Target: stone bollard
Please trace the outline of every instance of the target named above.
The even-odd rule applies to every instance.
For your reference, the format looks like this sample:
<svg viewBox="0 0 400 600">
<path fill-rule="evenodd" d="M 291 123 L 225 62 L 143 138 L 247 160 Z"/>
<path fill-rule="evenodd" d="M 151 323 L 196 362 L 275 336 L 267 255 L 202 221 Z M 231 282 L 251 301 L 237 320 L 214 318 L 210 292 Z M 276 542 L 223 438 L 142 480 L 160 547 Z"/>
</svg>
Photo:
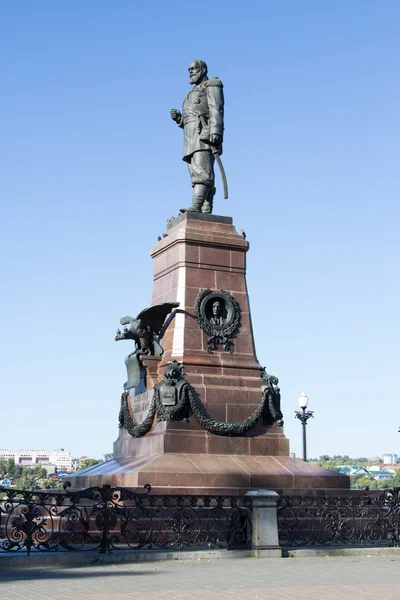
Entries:
<svg viewBox="0 0 400 600">
<path fill-rule="evenodd" d="M 246 497 L 251 498 L 253 507 L 252 528 L 252 548 L 256 557 L 282 557 L 282 551 L 279 545 L 277 517 L 277 503 L 279 496 L 276 492 L 269 490 L 259 489 L 257 490 L 251 490 L 246 493 Z"/>
</svg>

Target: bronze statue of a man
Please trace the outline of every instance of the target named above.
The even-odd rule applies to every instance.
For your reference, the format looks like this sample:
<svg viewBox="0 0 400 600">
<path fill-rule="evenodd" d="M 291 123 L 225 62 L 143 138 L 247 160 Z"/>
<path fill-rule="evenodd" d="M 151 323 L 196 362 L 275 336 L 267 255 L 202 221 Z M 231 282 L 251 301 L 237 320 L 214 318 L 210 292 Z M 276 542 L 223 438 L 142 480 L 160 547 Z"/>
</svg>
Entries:
<svg viewBox="0 0 400 600">
<path fill-rule="evenodd" d="M 193 89 L 187 94 L 183 101 L 182 113 L 175 109 L 170 110 L 171 117 L 184 131 L 184 147 L 183 158 L 188 164 L 193 190 L 192 205 L 187 209 L 181 209 L 207 214 L 212 212 L 215 191 L 214 182 L 214 165 L 215 155 L 222 155 L 224 106 L 223 83 L 216 77 L 207 78 L 208 69 L 205 61 L 195 60 L 189 66 L 190 83 L 194 85 Z"/>
</svg>

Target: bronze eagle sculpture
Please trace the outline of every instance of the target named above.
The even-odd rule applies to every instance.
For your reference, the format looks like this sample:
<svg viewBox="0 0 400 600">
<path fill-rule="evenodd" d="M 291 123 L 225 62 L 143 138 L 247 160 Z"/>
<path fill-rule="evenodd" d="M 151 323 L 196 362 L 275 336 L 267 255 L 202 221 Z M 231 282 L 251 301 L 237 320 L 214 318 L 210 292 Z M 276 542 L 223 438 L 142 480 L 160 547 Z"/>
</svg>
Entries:
<svg viewBox="0 0 400 600">
<path fill-rule="evenodd" d="M 163 355 L 163 350 L 156 338 L 161 333 L 167 315 L 180 305 L 178 302 L 165 302 L 143 310 L 134 318 L 127 316 L 120 319 L 120 323 L 125 326 L 122 332 L 118 328 L 115 339 L 117 341 L 131 339 L 135 342 L 135 349 L 125 360 L 128 375 L 128 379 L 123 388 L 128 389 L 138 386 L 140 379 L 140 367 L 138 359 L 140 354 L 159 356 Z"/>
</svg>

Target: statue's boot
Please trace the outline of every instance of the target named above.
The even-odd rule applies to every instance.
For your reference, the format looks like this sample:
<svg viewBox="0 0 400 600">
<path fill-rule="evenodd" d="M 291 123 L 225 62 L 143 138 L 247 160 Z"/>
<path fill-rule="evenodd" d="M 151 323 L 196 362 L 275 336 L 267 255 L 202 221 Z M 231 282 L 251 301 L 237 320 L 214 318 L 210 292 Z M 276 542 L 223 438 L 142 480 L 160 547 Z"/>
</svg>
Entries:
<svg viewBox="0 0 400 600">
<path fill-rule="evenodd" d="M 188 211 L 195 212 L 202 212 L 202 207 L 207 197 L 208 192 L 209 188 L 205 185 L 201 184 L 197 184 L 192 187 L 194 187 L 194 193 L 192 199 L 192 203 L 190 207 L 186 208 L 180 209 L 180 212 L 183 213 Z"/>
<path fill-rule="evenodd" d="M 213 201 L 216 190 L 215 186 L 214 188 L 209 188 L 208 196 L 207 197 L 204 201 L 202 206 L 201 211 L 204 214 L 210 214 L 212 213 L 213 205 Z"/>
</svg>

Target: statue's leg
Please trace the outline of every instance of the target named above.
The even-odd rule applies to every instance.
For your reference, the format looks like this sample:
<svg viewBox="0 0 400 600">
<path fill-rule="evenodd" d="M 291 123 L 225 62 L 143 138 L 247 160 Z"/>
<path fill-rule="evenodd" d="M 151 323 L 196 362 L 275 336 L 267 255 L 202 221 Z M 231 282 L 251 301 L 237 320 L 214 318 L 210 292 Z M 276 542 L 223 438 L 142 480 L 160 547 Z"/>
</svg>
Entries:
<svg viewBox="0 0 400 600">
<path fill-rule="evenodd" d="M 214 168 L 214 161 L 215 163 L 214 155 L 210 152 L 202 152 L 205 156 L 203 157 L 204 163 L 204 167 L 207 169 L 208 177 L 207 183 L 208 187 L 208 192 L 205 198 L 201 209 L 203 214 L 208 214 L 212 213 L 213 205 L 213 200 L 216 190 L 214 185 L 215 181 Z"/>
<path fill-rule="evenodd" d="M 201 212 L 204 201 L 208 194 L 208 187 L 202 184 L 193 184 L 193 190 L 192 205 L 186 210 L 198 212 Z"/>
<path fill-rule="evenodd" d="M 202 213 L 204 214 L 208 214 L 212 213 L 213 205 L 213 201 L 216 190 L 217 189 L 213 186 L 214 187 L 209 189 L 208 195 L 203 204 L 202 209 Z"/>
<path fill-rule="evenodd" d="M 211 209 L 203 210 L 204 205 L 214 187 L 214 169 L 213 171 L 214 158 L 211 152 L 207 150 L 201 150 L 194 153 L 189 164 L 189 169 L 193 190 L 192 205 L 187 209 L 180 209 L 183 213 L 185 210 L 197 212 L 211 212 Z"/>
</svg>

